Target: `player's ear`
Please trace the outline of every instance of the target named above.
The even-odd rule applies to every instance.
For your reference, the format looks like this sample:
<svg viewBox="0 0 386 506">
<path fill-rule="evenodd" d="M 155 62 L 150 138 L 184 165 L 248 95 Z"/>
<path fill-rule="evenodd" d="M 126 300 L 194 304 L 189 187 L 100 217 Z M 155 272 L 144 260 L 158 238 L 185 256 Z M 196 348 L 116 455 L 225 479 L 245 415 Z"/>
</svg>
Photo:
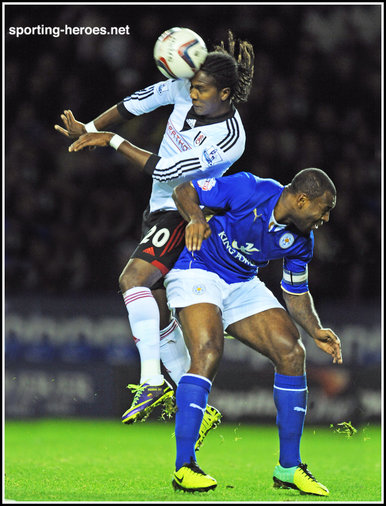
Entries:
<svg viewBox="0 0 386 506">
<path fill-rule="evenodd" d="M 225 87 L 227 88 L 223 88 L 220 92 L 220 97 L 221 101 L 225 101 L 224 102 L 230 98 L 231 90 L 229 87 Z"/>
<path fill-rule="evenodd" d="M 296 198 L 296 202 L 299 209 L 302 209 L 304 206 L 309 200 L 308 196 L 304 193 L 299 193 Z"/>
</svg>

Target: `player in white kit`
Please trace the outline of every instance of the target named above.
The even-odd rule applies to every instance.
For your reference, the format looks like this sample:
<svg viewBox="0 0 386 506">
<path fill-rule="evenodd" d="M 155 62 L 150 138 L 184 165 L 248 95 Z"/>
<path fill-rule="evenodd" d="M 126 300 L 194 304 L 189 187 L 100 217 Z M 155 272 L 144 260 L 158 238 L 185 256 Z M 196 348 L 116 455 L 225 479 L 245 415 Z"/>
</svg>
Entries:
<svg viewBox="0 0 386 506">
<path fill-rule="evenodd" d="M 161 373 L 160 358 L 175 384 L 189 368 L 190 358 L 185 346 L 181 330 L 175 319 L 171 319 L 167 306 L 163 278 L 173 266 L 184 247 L 184 234 L 186 223 L 177 211 L 171 195 L 175 186 L 185 181 L 207 177 L 221 177 L 243 154 L 245 146 L 245 131 L 235 104 L 247 101 L 252 82 L 254 58 L 253 47 L 248 42 L 238 41 L 238 56 L 234 53 L 236 45 L 230 32 L 228 52 L 223 43 L 210 52 L 200 69 L 191 80 L 183 79 L 162 81 L 130 95 L 86 125 L 75 120 L 71 111 L 64 111 L 62 117 L 65 129 L 55 124 L 56 129 L 68 137 L 79 138 L 68 149 L 74 153 L 88 146 L 112 146 L 128 158 L 129 162 L 144 172 L 152 175 L 153 185 L 149 204 L 143 215 L 142 239 L 120 275 L 119 284 L 128 313 L 131 328 L 141 359 L 140 385 L 127 385 L 136 392 L 132 404 L 122 417 L 123 423 L 131 423 L 147 417 L 155 406 L 172 399 L 174 390 Z M 144 114 L 168 104 L 174 104 L 158 153 L 154 154 L 135 146 L 121 137 L 103 130 L 118 122 Z M 198 448 L 208 431 L 220 421 L 221 414 L 214 408 L 208 405 L 197 443 Z"/>
</svg>

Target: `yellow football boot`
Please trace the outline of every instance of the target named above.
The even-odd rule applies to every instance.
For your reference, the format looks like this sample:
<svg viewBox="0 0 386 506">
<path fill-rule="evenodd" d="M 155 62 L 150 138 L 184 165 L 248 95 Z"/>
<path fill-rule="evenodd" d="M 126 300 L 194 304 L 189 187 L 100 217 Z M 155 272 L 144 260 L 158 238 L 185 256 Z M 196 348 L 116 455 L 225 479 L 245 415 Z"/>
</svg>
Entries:
<svg viewBox="0 0 386 506">
<path fill-rule="evenodd" d="M 291 488 L 299 490 L 302 494 L 311 494 L 321 496 L 329 496 L 329 490 L 324 485 L 317 481 L 308 469 L 306 464 L 301 463 L 297 466 L 289 468 L 285 468 L 280 465 L 275 466 L 273 475 L 274 487 L 279 488 Z"/>
<path fill-rule="evenodd" d="M 192 458 L 190 464 L 184 464 L 178 471 L 174 472 L 172 484 L 175 490 L 181 490 L 185 492 L 206 492 L 217 487 L 217 481 L 212 477 L 208 475 L 201 469 Z"/>
<path fill-rule="evenodd" d="M 199 436 L 195 445 L 195 451 L 198 451 L 202 445 L 205 438 L 209 431 L 216 428 L 221 422 L 221 418 L 222 416 L 220 412 L 213 406 L 207 405 L 199 431 Z"/>
</svg>

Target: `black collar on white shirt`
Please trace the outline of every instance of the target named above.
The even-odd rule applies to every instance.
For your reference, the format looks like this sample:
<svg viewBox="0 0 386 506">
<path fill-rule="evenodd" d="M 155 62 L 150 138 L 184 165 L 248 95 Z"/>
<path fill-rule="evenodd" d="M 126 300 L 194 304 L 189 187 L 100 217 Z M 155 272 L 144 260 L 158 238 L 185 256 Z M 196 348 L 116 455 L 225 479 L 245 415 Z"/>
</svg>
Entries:
<svg viewBox="0 0 386 506">
<path fill-rule="evenodd" d="M 189 129 L 197 127 L 204 126 L 221 122 L 231 118 L 235 115 L 236 111 L 235 107 L 231 104 L 231 110 L 222 115 L 214 118 L 208 118 L 204 116 L 197 115 L 194 111 L 193 106 L 191 108 L 188 112 L 185 119 L 183 127 L 181 131 L 189 130 Z"/>
</svg>

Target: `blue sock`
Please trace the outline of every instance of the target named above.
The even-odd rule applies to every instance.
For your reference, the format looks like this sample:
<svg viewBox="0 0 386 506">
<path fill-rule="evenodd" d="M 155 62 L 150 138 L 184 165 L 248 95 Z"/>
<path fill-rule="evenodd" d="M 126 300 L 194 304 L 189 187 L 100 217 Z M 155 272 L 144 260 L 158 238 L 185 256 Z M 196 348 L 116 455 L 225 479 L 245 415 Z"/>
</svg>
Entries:
<svg viewBox="0 0 386 506">
<path fill-rule="evenodd" d="M 307 404 L 307 388 L 306 375 L 298 376 L 288 376 L 275 373 L 274 386 L 274 400 L 277 410 L 277 414 L 276 423 L 278 427 L 280 444 L 280 465 L 284 467 L 292 467 L 301 464 L 300 451 L 300 442 L 303 430 Z"/>
<path fill-rule="evenodd" d="M 212 385 L 211 381 L 205 377 L 191 374 L 188 373 L 182 376 L 178 384 L 176 395 L 177 410 L 175 420 L 175 433 L 177 450 L 176 463 L 176 470 L 180 469 L 185 463 L 190 463 L 192 457 L 196 462 L 195 449 L 195 444 L 198 438 L 199 431 L 207 403 L 208 396 Z"/>
</svg>

